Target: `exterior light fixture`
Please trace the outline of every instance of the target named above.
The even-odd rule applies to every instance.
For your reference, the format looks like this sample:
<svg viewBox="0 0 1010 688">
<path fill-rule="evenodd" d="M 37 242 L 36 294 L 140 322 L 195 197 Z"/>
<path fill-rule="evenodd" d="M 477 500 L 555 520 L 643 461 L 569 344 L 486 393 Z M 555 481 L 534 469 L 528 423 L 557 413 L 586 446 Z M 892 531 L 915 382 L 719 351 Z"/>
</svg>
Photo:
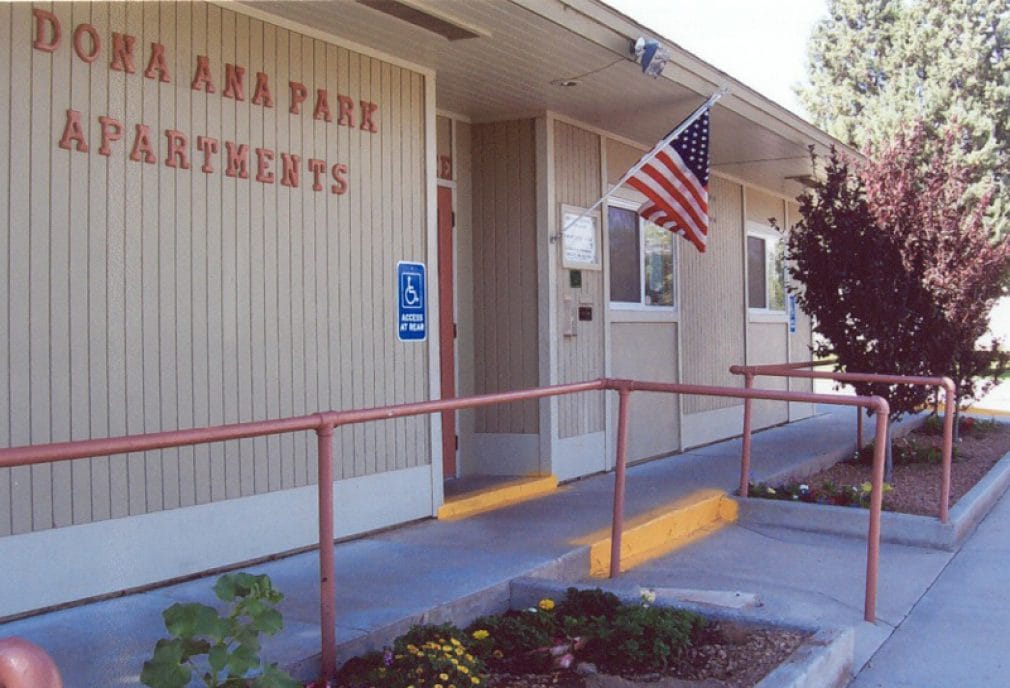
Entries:
<svg viewBox="0 0 1010 688">
<path fill-rule="evenodd" d="M 671 59 L 672 55 L 668 49 L 663 46 L 656 40 L 639 37 L 630 45 L 630 54 L 634 57 L 635 61 L 640 62 L 643 73 L 656 78 L 661 74 L 667 62 Z"/>
</svg>

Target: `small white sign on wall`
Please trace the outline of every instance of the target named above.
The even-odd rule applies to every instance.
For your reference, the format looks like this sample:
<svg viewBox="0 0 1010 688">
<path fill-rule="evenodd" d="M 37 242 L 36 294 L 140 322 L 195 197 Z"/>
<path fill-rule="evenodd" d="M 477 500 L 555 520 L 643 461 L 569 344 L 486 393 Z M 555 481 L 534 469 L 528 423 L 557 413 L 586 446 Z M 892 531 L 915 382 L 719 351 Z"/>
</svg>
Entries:
<svg viewBox="0 0 1010 688">
<path fill-rule="evenodd" d="M 602 270 L 600 244 L 600 219 L 598 214 L 590 214 L 580 218 L 582 210 L 564 206 L 561 215 L 562 267 L 566 269 L 581 269 Z"/>
</svg>

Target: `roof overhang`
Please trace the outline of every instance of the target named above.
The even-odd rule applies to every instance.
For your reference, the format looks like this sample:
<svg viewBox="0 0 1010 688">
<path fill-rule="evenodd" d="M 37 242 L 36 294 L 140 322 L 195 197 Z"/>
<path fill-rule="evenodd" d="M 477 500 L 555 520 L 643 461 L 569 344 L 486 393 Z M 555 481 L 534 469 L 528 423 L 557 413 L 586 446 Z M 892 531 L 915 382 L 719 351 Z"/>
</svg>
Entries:
<svg viewBox="0 0 1010 688">
<path fill-rule="evenodd" d="M 258 10 L 309 26 L 436 72 L 436 107 L 478 123 L 538 115 L 551 111 L 649 148 L 720 86 L 730 88 L 712 112 L 711 158 L 713 171 L 793 197 L 803 191 L 803 178 L 812 174 L 809 146 L 822 156 L 831 145 L 854 154 L 837 140 L 750 88 L 598 0 L 387 0 L 395 11 L 379 11 L 374 0 L 309 0 L 249 3 Z M 647 77 L 630 57 L 629 48 L 636 37 L 658 37 L 673 55 L 659 79 Z M 414 22 L 404 18 L 429 13 L 431 21 Z M 555 85 L 565 79 L 579 82 L 573 88 Z M 424 24 L 443 27 L 441 33 Z"/>
</svg>

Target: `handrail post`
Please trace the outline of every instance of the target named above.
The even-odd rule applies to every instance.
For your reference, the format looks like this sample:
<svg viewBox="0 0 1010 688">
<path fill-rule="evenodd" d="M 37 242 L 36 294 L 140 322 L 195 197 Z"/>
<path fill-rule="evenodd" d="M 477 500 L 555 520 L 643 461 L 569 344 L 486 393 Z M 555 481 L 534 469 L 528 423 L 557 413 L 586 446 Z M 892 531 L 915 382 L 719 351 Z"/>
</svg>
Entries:
<svg viewBox="0 0 1010 688">
<path fill-rule="evenodd" d="M 863 415 L 864 411 L 860 406 L 855 408 L 856 413 L 857 429 L 856 448 L 857 456 L 862 449 L 864 441 L 863 426 Z"/>
<path fill-rule="evenodd" d="M 864 618 L 867 622 L 875 623 L 875 612 L 879 564 L 880 534 L 884 471 L 885 448 L 887 443 L 889 406 L 884 399 L 877 397 L 878 404 L 875 410 L 876 426 L 876 434 L 874 440 L 874 452 L 872 469 L 867 557 L 866 588 L 864 606 Z"/>
<path fill-rule="evenodd" d="M 941 489 L 939 517 L 941 523 L 947 523 L 949 518 L 949 508 L 951 477 L 954 410 L 955 398 L 953 381 L 945 377 L 943 385 L 945 392 L 942 457 L 941 480 Z"/>
<path fill-rule="evenodd" d="M 751 450 L 752 401 L 752 400 L 750 397 L 744 399 L 744 412 L 742 436 L 741 467 L 740 471 L 739 496 L 748 497 Z M 745 390 L 753 388 L 754 374 L 749 371 L 745 371 Z"/>
<path fill-rule="evenodd" d="M 333 425 L 322 419 L 317 431 L 319 544 L 320 604 L 322 670 L 323 679 L 336 679 L 336 629 L 335 568 L 333 547 L 334 537 L 333 482 L 333 452 L 332 447 Z"/>
<path fill-rule="evenodd" d="M 618 386 L 619 398 L 619 403 L 615 474 L 615 482 L 613 507 L 610 564 L 609 577 L 613 579 L 619 576 L 621 560 L 621 540 L 623 531 L 624 503 L 626 476 L 626 469 L 629 404 L 631 389 L 626 383 Z"/>
</svg>

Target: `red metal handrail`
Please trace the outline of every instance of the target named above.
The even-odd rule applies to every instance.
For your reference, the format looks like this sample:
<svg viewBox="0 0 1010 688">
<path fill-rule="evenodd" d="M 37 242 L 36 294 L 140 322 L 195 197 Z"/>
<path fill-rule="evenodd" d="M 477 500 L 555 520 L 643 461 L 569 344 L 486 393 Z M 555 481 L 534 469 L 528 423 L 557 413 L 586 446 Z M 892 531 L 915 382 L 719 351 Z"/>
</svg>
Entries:
<svg viewBox="0 0 1010 688">
<path fill-rule="evenodd" d="M 832 404 L 868 408 L 877 411 L 878 437 L 886 436 L 888 405 L 882 397 L 849 396 L 680 384 L 603 378 L 585 382 L 498 393 L 343 411 L 329 411 L 285 419 L 119 437 L 0 449 L 0 468 L 144 451 L 310 430 L 317 433 L 321 648 L 323 676 L 333 678 L 336 674 L 336 601 L 333 558 L 326 551 L 333 543 L 333 498 L 332 435 L 334 427 L 373 421 L 450 411 L 591 391 L 615 390 L 620 397 L 614 502 L 612 524 L 611 578 L 619 574 L 626 469 L 629 397 L 635 391 L 713 396 Z M 875 616 L 883 471 L 883 443 L 878 441 L 875 445 L 868 545 L 864 618 L 873 623 Z"/>
<path fill-rule="evenodd" d="M 810 379 L 827 379 L 840 382 L 864 382 L 897 385 L 934 386 L 945 390 L 945 395 L 941 472 L 941 491 L 938 517 L 942 524 L 949 521 L 949 507 L 951 476 L 953 424 L 955 387 L 952 379 L 948 377 L 913 376 L 905 375 L 801 370 L 806 368 L 830 364 L 835 361 L 808 361 L 810 362 L 744 366 L 736 365 L 730 367 L 730 373 L 745 375 L 745 388 L 751 387 L 756 376 L 765 376 Z M 748 496 L 748 475 L 750 459 L 751 411 L 749 400 L 745 400 L 744 411 L 744 433 L 741 464 L 740 495 Z M 862 414 L 857 411 L 857 451 L 862 448 L 863 440 Z"/>
</svg>

